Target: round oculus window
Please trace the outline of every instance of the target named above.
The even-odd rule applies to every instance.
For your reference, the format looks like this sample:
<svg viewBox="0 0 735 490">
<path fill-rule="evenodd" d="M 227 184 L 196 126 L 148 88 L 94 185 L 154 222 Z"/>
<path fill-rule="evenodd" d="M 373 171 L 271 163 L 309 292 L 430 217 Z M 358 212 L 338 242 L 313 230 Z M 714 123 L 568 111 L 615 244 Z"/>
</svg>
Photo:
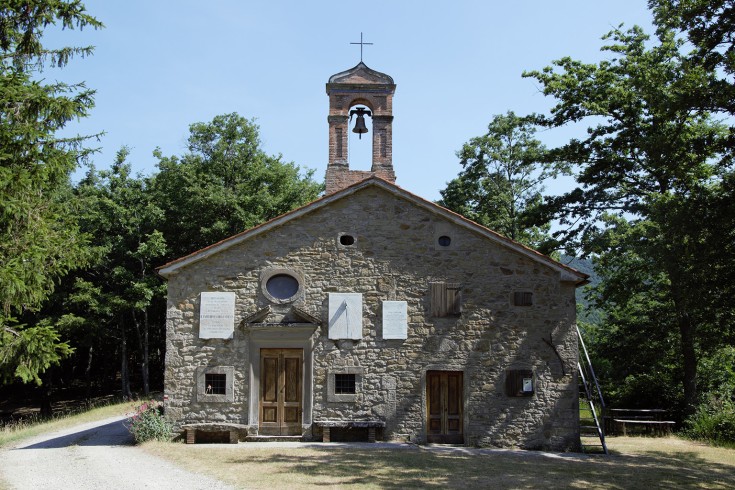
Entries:
<svg viewBox="0 0 735 490">
<path fill-rule="evenodd" d="M 298 293 L 300 285 L 298 280 L 295 277 L 288 274 L 276 274 L 267 279 L 266 284 L 266 291 L 274 298 L 280 300 L 287 300 L 293 297 Z"/>
<path fill-rule="evenodd" d="M 443 247 L 448 247 L 451 243 L 451 239 L 449 236 L 443 235 L 438 238 L 438 244 Z"/>
</svg>

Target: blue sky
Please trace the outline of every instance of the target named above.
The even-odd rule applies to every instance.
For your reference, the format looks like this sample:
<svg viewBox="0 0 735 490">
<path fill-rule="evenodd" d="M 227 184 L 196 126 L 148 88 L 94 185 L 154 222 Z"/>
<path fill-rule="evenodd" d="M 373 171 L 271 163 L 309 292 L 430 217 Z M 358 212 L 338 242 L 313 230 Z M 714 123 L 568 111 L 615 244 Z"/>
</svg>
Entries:
<svg viewBox="0 0 735 490">
<path fill-rule="evenodd" d="M 70 126 L 69 131 L 85 134 L 106 131 L 93 160 L 97 167 L 108 167 L 122 144 L 132 148 L 129 160 L 136 171 L 149 175 L 157 170 L 153 150 L 159 146 L 165 156 L 185 154 L 188 126 L 233 111 L 258 122 L 265 151 L 315 171 L 314 178 L 322 182 L 327 162 L 327 98 L 324 86 L 330 76 L 359 63 L 360 47 L 349 44 L 363 38 L 374 45 L 364 47 L 364 63 L 393 77 L 397 85 L 394 101 L 393 160 L 399 186 L 432 201 L 440 197 L 439 190 L 462 169 L 455 154 L 469 138 L 483 134 L 493 115 L 511 110 L 519 114 L 547 111 L 553 101 L 544 97 L 533 80 L 521 78 L 522 71 L 538 69 L 565 55 L 591 63 L 600 59 L 601 36 L 620 23 L 652 29 L 645 0 L 629 0 L 423 1 L 288 1 L 86 0 L 87 10 L 107 26 L 102 31 L 48 32 L 46 42 L 97 46 L 93 57 L 75 60 L 62 70 L 47 69 L 42 75 L 48 80 L 82 81 L 97 91 L 96 106 L 89 117 Z M 350 161 L 352 169 L 369 169 L 369 138 L 350 140 Z M 540 133 L 539 138 L 551 147 L 572 135 L 574 130 Z M 550 192 L 562 192 L 569 181 L 549 185 Z"/>
</svg>

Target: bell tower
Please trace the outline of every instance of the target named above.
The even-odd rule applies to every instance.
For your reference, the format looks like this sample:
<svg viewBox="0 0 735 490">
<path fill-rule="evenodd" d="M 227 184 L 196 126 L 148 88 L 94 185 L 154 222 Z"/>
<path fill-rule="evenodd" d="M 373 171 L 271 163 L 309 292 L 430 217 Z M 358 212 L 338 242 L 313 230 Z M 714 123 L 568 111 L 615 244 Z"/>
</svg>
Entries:
<svg viewBox="0 0 735 490">
<path fill-rule="evenodd" d="M 326 174 L 326 196 L 372 176 L 376 176 L 392 183 L 396 181 L 392 161 L 392 100 L 396 85 L 390 76 L 371 69 L 361 61 L 355 67 L 332 76 L 326 85 L 326 91 L 329 98 L 329 159 Z M 356 115 L 357 132 L 363 134 L 367 131 L 364 125 L 363 117 L 372 117 L 372 166 L 370 171 L 350 170 L 348 158 L 348 134 L 351 119 Z M 367 110 L 360 107 L 350 111 L 355 105 L 364 106 Z"/>
</svg>

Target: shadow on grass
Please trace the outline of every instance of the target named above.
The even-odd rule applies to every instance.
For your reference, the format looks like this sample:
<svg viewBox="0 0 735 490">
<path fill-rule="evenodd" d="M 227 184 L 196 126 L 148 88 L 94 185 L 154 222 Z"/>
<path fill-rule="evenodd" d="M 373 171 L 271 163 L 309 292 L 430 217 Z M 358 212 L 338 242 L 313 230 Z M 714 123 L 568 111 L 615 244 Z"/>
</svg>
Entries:
<svg viewBox="0 0 735 490">
<path fill-rule="evenodd" d="M 299 475 L 298 481 L 304 485 L 369 486 L 383 488 L 455 487 L 470 488 L 610 488 L 617 489 L 687 487 L 694 488 L 735 488 L 735 467 L 705 460 L 694 453 L 679 453 L 674 456 L 662 452 L 636 456 L 563 457 L 555 458 L 532 452 L 506 453 L 481 453 L 439 452 L 420 448 L 407 450 L 339 448 L 318 448 L 307 453 L 297 450 L 269 451 L 267 456 L 258 451 L 233 454 L 222 453 L 225 467 L 252 467 L 267 463 L 269 479 L 274 477 L 273 471 L 288 479 Z M 257 480 L 249 480 L 255 487 L 259 487 L 256 474 L 250 473 Z"/>
</svg>

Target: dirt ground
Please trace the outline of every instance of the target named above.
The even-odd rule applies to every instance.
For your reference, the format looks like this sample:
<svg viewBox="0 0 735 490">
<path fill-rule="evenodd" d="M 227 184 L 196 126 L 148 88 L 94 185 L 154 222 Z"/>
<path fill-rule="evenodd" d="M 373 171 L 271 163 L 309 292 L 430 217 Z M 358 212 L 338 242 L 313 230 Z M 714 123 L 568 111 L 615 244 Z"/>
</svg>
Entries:
<svg viewBox="0 0 735 490">
<path fill-rule="evenodd" d="M 390 443 L 282 443 L 200 444 L 148 443 L 142 447 L 133 445 L 125 424 L 126 416 L 118 415 L 33 437 L 0 450 L 0 489 L 173 489 L 286 488 L 293 489 L 318 487 L 362 489 L 449 488 L 586 488 L 635 489 L 670 488 L 735 489 L 735 450 L 712 447 L 677 438 L 630 437 L 608 439 L 613 455 L 588 456 L 583 454 L 436 446 L 420 446 Z"/>
<path fill-rule="evenodd" d="M 126 418 L 118 416 L 39 436 L 0 451 L 0 488 L 4 484 L 10 488 L 21 490 L 52 489 L 131 489 L 174 489 L 178 490 L 203 489 L 227 489 L 232 488 L 212 478 L 190 472 L 164 460 L 146 453 L 132 444 L 132 438 L 124 424 Z"/>
</svg>

